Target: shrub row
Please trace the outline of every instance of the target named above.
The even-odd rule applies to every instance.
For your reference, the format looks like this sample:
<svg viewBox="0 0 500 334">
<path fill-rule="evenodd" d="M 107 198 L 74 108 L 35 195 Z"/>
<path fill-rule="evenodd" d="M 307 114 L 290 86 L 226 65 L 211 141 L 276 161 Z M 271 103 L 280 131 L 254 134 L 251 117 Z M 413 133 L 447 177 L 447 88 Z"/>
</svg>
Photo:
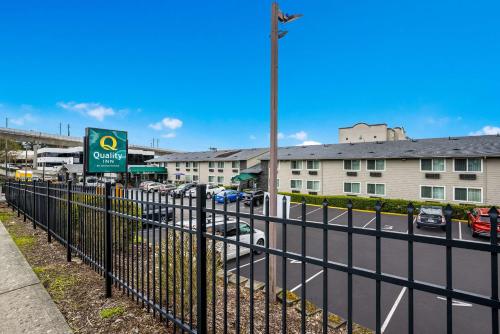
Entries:
<svg viewBox="0 0 500 334">
<path fill-rule="evenodd" d="M 351 199 L 354 209 L 367 210 L 374 210 L 376 202 L 379 201 L 382 203 L 382 212 L 406 214 L 407 212 L 407 207 L 410 202 L 417 208 L 423 205 L 433 205 L 443 207 L 447 205 L 439 202 L 410 201 L 401 199 L 373 198 L 341 195 L 333 196 L 327 196 L 292 193 L 280 192 L 280 194 L 290 196 L 292 202 L 301 202 L 303 198 L 307 204 L 322 205 L 323 201 L 326 200 L 329 206 L 336 207 L 346 208 L 349 201 Z M 453 210 L 453 219 L 467 219 L 467 212 L 476 206 L 473 205 L 451 205 Z"/>
</svg>

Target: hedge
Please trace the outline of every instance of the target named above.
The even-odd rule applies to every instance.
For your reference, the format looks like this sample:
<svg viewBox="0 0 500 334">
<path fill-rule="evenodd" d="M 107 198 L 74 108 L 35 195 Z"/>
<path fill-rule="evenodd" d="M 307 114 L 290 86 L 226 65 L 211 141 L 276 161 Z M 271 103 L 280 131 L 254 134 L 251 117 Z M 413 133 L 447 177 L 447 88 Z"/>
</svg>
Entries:
<svg viewBox="0 0 500 334">
<path fill-rule="evenodd" d="M 346 208 L 349 201 L 351 199 L 354 209 L 367 210 L 374 210 L 376 202 L 379 201 L 383 204 L 382 208 L 382 212 L 406 214 L 407 212 L 407 207 L 410 202 L 417 208 L 423 205 L 430 205 L 443 207 L 447 205 L 439 202 L 419 201 L 412 201 L 399 199 L 377 198 L 373 198 L 353 196 L 347 196 L 343 195 L 331 196 L 314 195 L 295 193 L 280 192 L 280 194 L 290 196 L 292 202 L 301 202 L 304 198 L 307 204 L 322 205 L 323 201 L 327 200 L 329 206 L 334 207 Z M 452 217 L 455 219 L 467 219 L 467 212 L 477 206 L 472 205 L 452 205 L 453 213 Z"/>
</svg>

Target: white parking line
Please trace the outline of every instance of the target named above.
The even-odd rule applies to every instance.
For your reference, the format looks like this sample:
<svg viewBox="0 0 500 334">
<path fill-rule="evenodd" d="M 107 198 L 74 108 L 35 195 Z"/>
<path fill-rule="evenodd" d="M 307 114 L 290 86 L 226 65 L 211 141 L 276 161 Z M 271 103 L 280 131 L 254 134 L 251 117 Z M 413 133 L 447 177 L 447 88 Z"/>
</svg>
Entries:
<svg viewBox="0 0 500 334">
<path fill-rule="evenodd" d="M 459 222 L 458 224 L 459 226 L 459 239 L 462 240 L 462 231 L 461 227 L 462 223 Z"/>
<path fill-rule="evenodd" d="M 322 209 L 322 207 L 318 207 L 320 208 L 317 208 L 309 212 L 306 212 L 306 217 L 307 215 Z M 302 215 L 301 215 L 296 218 L 297 219 L 301 219 L 302 217 Z"/>
<path fill-rule="evenodd" d="M 290 205 L 290 209 L 291 209 L 300 205 L 302 204 L 300 203 L 296 203 L 298 204 L 295 204 L 291 206 Z"/>
<path fill-rule="evenodd" d="M 365 228 L 372 222 L 377 218 L 375 217 L 373 217 L 370 221 L 365 224 L 362 228 Z"/>
<path fill-rule="evenodd" d="M 255 264 L 264 260 L 265 260 L 265 257 L 262 257 L 262 258 L 255 260 L 254 259 L 253 264 Z M 239 266 L 240 269 L 245 267 L 249 266 L 252 262 L 249 262 L 249 263 L 242 265 Z M 227 271 L 230 272 L 234 271 L 238 268 L 236 267 L 234 268 L 233 268 Z"/>
<path fill-rule="evenodd" d="M 329 223 L 339 218 L 348 212 L 349 211 L 345 211 L 335 217 L 329 220 L 328 223 Z"/>
<path fill-rule="evenodd" d="M 381 329 L 381 333 L 384 333 L 388 325 L 398 306 L 407 289 L 406 287 L 403 287 L 394 303 L 389 312 L 385 320 L 382 325 Z"/>
<path fill-rule="evenodd" d="M 305 281 L 306 284 L 316 277 L 320 275 L 321 273 L 322 275 L 323 270 L 320 271 L 309 278 Z M 299 284 L 290 290 L 290 292 L 293 292 L 300 288 L 302 285 L 302 283 Z"/>
</svg>

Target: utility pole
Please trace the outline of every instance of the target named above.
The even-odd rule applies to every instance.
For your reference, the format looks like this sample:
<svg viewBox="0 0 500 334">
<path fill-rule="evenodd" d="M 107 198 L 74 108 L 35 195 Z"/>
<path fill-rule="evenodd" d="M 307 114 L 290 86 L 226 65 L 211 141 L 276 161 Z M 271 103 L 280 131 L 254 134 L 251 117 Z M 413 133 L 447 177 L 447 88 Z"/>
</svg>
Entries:
<svg viewBox="0 0 500 334">
<path fill-rule="evenodd" d="M 59 134 L 61 137 L 62 133 L 62 122 L 60 122 L 59 125 Z"/>
<path fill-rule="evenodd" d="M 68 122 L 67 127 L 67 134 L 69 138 L 70 135 L 70 125 Z"/>
<path fill-rule="evenodd" d="M 269 215 L 273 217 L 277 217 L 277 178 L 278 156 L 278 140 L 277 138 L 278 130 L 278 40 L 286 35 L 287 31 L 279 31 L 278 26 L 278 22 L 285 23 L 290 22 L 302 16 L 301 14 L 290 15 L 282 13 L 276 1 L 272 3 L 271 16 L 271 73 L 270 124 L 270 157 L 269 192 Z M 270 297 L 273 302 L 276 300 L 277 269 L 276 256 L 270 256 L 270 262 L 269 275 Z M 275 224 L 271 223 L 269 227 L 269 246 L 276 249 L 277 243 L 277 233 Z"/>
<path fill-rule="evenodd" d="M 8 147 L 7 149 L 8 141 L 6 136 L 5 141 L 5 175 L 6 181 L 8 178 Z M 5 122 L 5 127 L 8 128 L 8 117 L 6 117 Z"/>
</svg>

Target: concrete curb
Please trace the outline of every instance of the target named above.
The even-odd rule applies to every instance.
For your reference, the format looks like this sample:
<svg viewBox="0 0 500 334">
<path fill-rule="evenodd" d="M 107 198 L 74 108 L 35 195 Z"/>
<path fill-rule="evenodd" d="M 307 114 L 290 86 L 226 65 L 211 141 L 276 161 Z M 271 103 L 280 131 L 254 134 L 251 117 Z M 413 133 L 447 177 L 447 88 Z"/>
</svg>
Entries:
<svg viewBox="0 0 500 334">
<path fill-rule="evenodd" d="M 0 333 L 7 333 L 11 334 L 24 333 L 48 333 L 53 334 L 72 333 L 72 332 L 66 321 L 48 293 L 41 284 L 28 263 L 10 236 L 2 223 L 0 221 L 0 278 L 0 323 Z"/>
</svg>

